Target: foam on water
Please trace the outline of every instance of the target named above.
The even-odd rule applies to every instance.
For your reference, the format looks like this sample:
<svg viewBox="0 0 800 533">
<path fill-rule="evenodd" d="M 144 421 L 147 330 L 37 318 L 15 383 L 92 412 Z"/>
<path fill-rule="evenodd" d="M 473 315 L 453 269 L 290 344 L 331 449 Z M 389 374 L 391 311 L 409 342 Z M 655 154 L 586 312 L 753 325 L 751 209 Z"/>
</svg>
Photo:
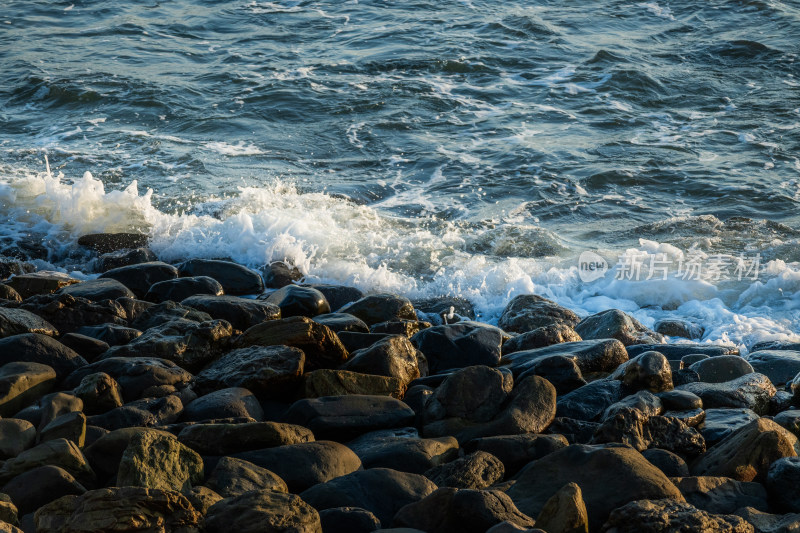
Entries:
<svg viewBox="0 0 800 533">
<path fill-rule="evenodd" d="M 377 207 L 364 206 L 320 192 L 302 192 L 292 183 L 277 181 L 264 188 L 242 187 L 236 196 L 208 199 L 173 213 L 155 208 L 152 190 L 140 193 L 135 182 L 122 190 L 109 190 L 89 173 L 69 184 L 63 176 L 18 173 L 0 184 L 0 208 L 9 221 L 0 236 L 7 244 L 35 234 L 52 250 L 51 262 L 69 271 L 81 267 L 74 259 L 75 239 L 85 233 L 142 230 L 151 234 L 153 250 L 165 261 L 177 261 L 191 257 L 226 258 L 257 268 L 272 260 L 287 260 L 297 265 L 311 280 L 350 284 L 369 291 L 391 291 L 414 297 L 448 295 L 466 297 L 475 304 L 483 320 L 494 321 L 509 299 L 520 293 L 540 293 L 584 315 L 612 308 L 623 309 L 650 327 L 661 317 L 683 317 L 706 327 L 705 342 L 720 342 L 745 348 L 761 340 L 800 340 L 796 332 L 800 324 L 800 264 L 774 260 L 766 262 L 758 280 L 719 282 L 712 279 L 682 279 L 676 271 L 649 279 L 620 279 L 617 273 L 632 256 L 646 263 L 653 254 L 678 262 L 690 251 L 671 244 L 641 238 L 638 247 L 625 250 L 601 250 L 613 266 L 605 278 L 583 284 L 578 273 L 575 247 L 567 246 L 547 230 L 508 218 L 480 225 L 445 222 L 431 218 L 410 219 L 387 215 Z M 687 221 L 672 219 L 658 227 L 674 227 Z M 712 217 L 703 222 L 714 229 L 719 221 Z"/>
</svg>

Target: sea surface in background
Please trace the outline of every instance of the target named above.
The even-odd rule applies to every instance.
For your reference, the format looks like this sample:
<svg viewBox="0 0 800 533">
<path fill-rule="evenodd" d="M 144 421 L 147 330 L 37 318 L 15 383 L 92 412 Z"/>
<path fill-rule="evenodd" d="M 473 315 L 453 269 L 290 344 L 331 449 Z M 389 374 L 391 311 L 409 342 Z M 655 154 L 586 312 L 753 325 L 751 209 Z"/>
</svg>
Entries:
<svg viewBox="0 0 800 533">
<path fill-rule="evenodd" d="M 800 11 L 797 2 L 716 0 L 558 2 L 451 0 L 397 2 L 369 1 L 150 0 L 126 3 L 93 0 L 5 0 L 0 21 L 0 251 L 29 250 L 40 266 L 91 276 L 76 237 L 89 232 L 146 231 L 156 254 L 169 262 L 191 257 L 228 258 L 257 268 L 277 258 L 294 262 L 312 279 L 417 296 L 465 296 L 490 323 L 513 295 L 531 292 L 545 295 L 584 315 L 614 307 L 631 313 L 647 325 L 665 316 L 689 319 L 707 328 L 703 341 L 733 343 L 746 349 L 760 339 L 800 339 Z M 597 252 L 612 267 L 599 280 L 582 280 L 578 257 L 587 250 Z M 735 268 L 740 258 L 759 271 Z"/>
</svg>

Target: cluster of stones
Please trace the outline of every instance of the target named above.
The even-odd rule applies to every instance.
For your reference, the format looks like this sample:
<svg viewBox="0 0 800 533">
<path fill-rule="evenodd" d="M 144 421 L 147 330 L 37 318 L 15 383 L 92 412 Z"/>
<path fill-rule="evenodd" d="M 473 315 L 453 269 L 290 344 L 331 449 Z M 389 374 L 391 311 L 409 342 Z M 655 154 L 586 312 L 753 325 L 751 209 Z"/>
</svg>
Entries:
<svg viewBox="0 0 800 533">
<path fill-rule="evenodd" d="M 513 297 L 494 327 L 477 321 L 468 302 L 449 297 L 415 302 L 394 294 L 367 294 L 348 286 L 302 284 L 300 273 L 282 262 L 267 265 L 262 274 L 224 260 L 191 260 L 175 265 L 159 262 L 147 247 L 117 249 L 131 240 L 102 234 L 82 241 L 104 253 L 96 260 L 99 278 L 81 282 L 63 274 L 7 266 L 0 299 L 0 531 L 33 533 L 138 532 L 212 533 L 421 531 L 429 533 L 543 531 L 548 533 L 607 532 L 787 532 L 800 530 L 800 409 L 800 346 L 776 342 L 755 346 L 745 358 L 724 347 L 691 342 L 703 333 L 694 325 L 672 320 L 648 328 L 620 310 L 610 310 L 584 318 L 538 295 Z M 666 337 L 684 337 L 683 343 L 667 343 Z"/>
</svg>

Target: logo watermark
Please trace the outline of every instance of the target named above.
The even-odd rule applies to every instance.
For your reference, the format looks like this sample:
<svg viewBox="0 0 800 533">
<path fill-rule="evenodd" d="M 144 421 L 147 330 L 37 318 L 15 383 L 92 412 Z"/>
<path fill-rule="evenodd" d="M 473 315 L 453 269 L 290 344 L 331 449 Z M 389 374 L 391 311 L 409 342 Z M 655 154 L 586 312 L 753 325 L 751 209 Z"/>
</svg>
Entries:
<svg viewBox="0 0 800 533">
<path fill-rule="evenodd" d="M 761 256 L 759 252 L 749 256 L 742 254 L 735 256 L 724 254 L 708 254 L 697 251 L 691 251 L 676 257 L 671 257 L 665 253 L 656 253 L 626 254 L 619 257 L 614 270 L 614 279 L 634 281 L 655 280 L 666 280 L 670 277 L 683 280 L 726 281 L 757 280 L 761 269 Z M 579 256 L 578 274 L 581 280 L 587 283 L 603 278 L 611 270 L 606 260 L 596 252 L 586 251 Z"/>
<path fill-rule="evenodd" d="M 579 257 L 579 275 L 582 281 L 588 283 L 603 278 L 609 269 L 609 266 L 607 262 L 603 257 L 596 253 L 591 251 L 583 251 Z"/>
</svg>

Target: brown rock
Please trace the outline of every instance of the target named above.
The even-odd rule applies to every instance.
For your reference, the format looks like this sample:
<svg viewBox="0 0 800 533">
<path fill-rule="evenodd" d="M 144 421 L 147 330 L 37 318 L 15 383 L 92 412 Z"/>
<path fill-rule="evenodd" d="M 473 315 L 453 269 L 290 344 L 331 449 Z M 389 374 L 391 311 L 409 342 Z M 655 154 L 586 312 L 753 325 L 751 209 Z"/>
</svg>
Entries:
<svg viewBox="0 0 800 533">
<path fill-rule="evenodd" d="M 231 457 L 223 457 L 216 466 L 206 482 L 207 486 L 225 498 L 240 496 L 246 492 L 257 490 L 269 490 L 277 492 L 289 492 L 286 484 L 283 480 L 271 471 L 244 460 Z"/>
<path fill-rule="evenodd" d="M 296 533 L 322 533 L 319 515 L 317 511 L 297 496 L 268 490 L 247 492 L 237 497 L 224 499 L 209 508 L 205 521 L 205 530 L 210 533 L 219 533 L 230 531 L 241 533 L 291 532 Z"/>
<path fill-rule="evenodd" d="M 292 317 L 284 319 L 270 321 L 255 326 L 244 332 L 237 340 L 237 346 L 242 348 L 254 345 L 265 346 L 283 345 L 295 347 L 301 349 L 306 357 L 306 367 L 310 369 L 335 367 L 345 362 L 348 357 L 348 352 L 335 333 L 325 326 L 305 317 Z"/>
<path fill-rule="evenodd" d="M 398 378 L 405 385 L 422 375 L 419 365 L 420 357 L 417 350 L 405 336 L 393 335 L 380 340 L 366 348 L 352 352 L 348 360 L 341 368 L 355 372 Z"/>
<path fill-rule="evenodd" d="M 502 347 L 502 351 L 503 355 L 515 352 L 539 348 L 567 342 L 577 342 L 583 340 L 579 334 L 571 327 L 564 324 L 552 324 L 554 325 L 543 326 L 516 336 L 505 342 Z"/>
<path fill-rule="evenodd" d="M 241 424 L 196 424 L 185 427 L 178 436 L 180 441 L 202 455 L 227 455 L 254 450 L 314 441 L 314 434 L 308 429 L 297 425 L 272 422 L 253 422 Z"/>
<path fill-rule="evenodd" d="M 0 369 L 0 416 L 10 416 L 48 392 L 54 385 L 56 381 L 56 373 L 50 366 L 32 362 L 16 362 L 3 365 Z"/>
<path fill-rule="evenodd" d="M 580 487 L 575 483 L 569 483 L 564 486 L 546 502 L 535 523 L 538 527 L 548 532 L 569 533 L 588 533 L 589 529 L 588 516 Z"/>
<path fill-rule="evenodd" d="M 77 331 L 80 327 L 109 323 L 127 325 L 127 316 L 123 307 L 115 301 L 108 300 L 93 302 L 85 298 L 73 296 L 69 294 L 49 294 L 29 297 L 20 305 L 21 309 L 27 310 L 45 319 L 63 334 Z"/>
<path fill-rule="evenodd" d="M 78 282 L 80 281 L 61 272 L 47 271 L 40 271 L 33 273 L 28 273 L 16 275 L 5 283 L 11 287 L 24 299 L 40 294 L 50 294 L 65 286 Z"/>
<path fill-rule="evenodd" d="M 15 335 L 27 333 L 36 333 L 55 337 L 59 335 L 58 331 L 54 326 L 38 315 L 24 309 L 0 307 L 0 338 Z"/>
<path fill-rule="evenodd" d="M 738 516 L 730 515 L 712 515 L 704 511 L 699 510 L 687 503 L 666 499 L 660 500 L 643 500 L 631 502 L 613 511 L 602 529 L 603 533 L 669 533 L 678 531 L 716 533 L 753 533 L 753 527 Z"/>
<path fill-rule="evenodd" d="M 190 489 L 193 484 L 200 484 L 203 476 L 203 461 L 197 453 L 182 444 L 174 437 L 156 433 L 144 432 L 136 435 L 131 439 L 121 458 L 117 480 L 118 486 L 138 486 L 155 489 L 184 491 Z"/>
<path fill-rule="evenodd" d="M 369 395 L 382 395 L 391 396 L 398 399 L 402 399 L 406 388 L 402 381 L 397 378 L 358 373 L 345 370 L 320 369 L 309 373 L 304 376 L 305 398 L 316 398 L 326 396 L 336 396 L 352 394 Z"/>
<path fill-rule="evenodd" d="M 503 311 L 498 322 L 500 328 L 507 331 L 524 333 L 540 327 L 561 324 L 573 327 L 580 321 L 579 317 L 572 311 L 561 306 L 552 301 L 537 295 L 529 294 L 527 295 L 519 295 L 513 298 Z"/>
</svg>

